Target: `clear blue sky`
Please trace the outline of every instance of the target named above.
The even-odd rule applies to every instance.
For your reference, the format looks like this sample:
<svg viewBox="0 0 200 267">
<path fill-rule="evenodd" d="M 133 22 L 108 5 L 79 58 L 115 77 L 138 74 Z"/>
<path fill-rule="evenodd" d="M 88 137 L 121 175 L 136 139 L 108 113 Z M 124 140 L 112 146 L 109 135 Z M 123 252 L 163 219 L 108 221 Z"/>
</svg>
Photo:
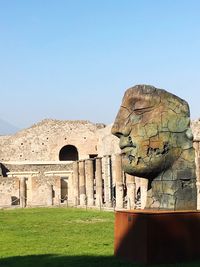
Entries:
<svg viewBox="0 0 200 267">
<path fill-rule="evenodd" d="M 114 119 L 120 104 L 125 89 L 137 84 L 150 84 L 167 90 L 185 99 L 190 103 L 192 119 L 200 117 L 200 0 L 169 0 L 163 1 L 153 0 L 18 0 L 0 0 L 0 117 L 12 123 L 21 128 L 26 127 L 45 118 L 66 119 L 86 119 L 95 122 L 111 123 Z"/>
</svg>

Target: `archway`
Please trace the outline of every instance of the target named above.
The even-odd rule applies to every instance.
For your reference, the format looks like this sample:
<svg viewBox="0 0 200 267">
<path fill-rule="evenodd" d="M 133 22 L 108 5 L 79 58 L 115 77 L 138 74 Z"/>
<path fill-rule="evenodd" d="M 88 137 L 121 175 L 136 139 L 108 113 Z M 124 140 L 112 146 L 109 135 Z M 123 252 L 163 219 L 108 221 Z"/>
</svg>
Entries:
<svg viewBox="0 0 200 267">
<path fill-rule="evenodd" d="M 62 148 L 59 153 L 59 160 L 62 161 L 74 161 L 78 160 L 78 151 L 76 147 L 72 145 L 67 145 L 63 147 Z"/>
</svg>

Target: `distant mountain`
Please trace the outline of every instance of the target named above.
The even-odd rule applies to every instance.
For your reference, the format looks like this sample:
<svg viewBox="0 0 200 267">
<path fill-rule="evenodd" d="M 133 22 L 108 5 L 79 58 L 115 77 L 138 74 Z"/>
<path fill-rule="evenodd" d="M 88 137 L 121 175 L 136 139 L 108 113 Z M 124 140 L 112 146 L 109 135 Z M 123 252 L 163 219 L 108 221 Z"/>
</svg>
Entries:
<svg viewBox="0 0 200 267">
<path fill-rule="evenodd" d="M 0 119 L 0 135 L 10 135 L 15 133 L 20 130 L 18 129 L 20 128 L 18 128 L 10 123 L 2 119 Z"/>
</svg>

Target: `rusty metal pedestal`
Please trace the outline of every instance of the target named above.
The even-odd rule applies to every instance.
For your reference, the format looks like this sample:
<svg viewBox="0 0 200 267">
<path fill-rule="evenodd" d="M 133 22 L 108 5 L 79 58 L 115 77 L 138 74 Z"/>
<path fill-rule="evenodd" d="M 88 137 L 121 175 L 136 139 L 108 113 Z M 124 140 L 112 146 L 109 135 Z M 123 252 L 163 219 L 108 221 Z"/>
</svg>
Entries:
<svg viewBox="0 0 200 267">
<path fill-rule="evenodd" d="M 200 212 L 196 211 L 138 211 L 134 210 L 132 211 L 116 211 L 115 216 L 115 228 L 114 251 L 115 256 L 128 261 L 136 263 L 143 263 L 147 264 L 156 263 L 172 263 L 190 261 L 200 260 Z"/>
</svg>

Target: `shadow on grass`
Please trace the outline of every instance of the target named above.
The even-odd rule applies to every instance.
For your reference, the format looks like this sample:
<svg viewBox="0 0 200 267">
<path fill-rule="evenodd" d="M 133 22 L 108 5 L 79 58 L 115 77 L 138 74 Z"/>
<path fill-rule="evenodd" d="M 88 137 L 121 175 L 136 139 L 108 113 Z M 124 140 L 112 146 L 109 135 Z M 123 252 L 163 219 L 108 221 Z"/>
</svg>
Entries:
<svg viewBox="0 0 200 267">
<path fill-rule="evenodd" d="M 133 266 L 138 267 L 146 266 L 144 265 L 127 263 L 119 260 L 113 256 L 76 256 L 65 256 L 46 254 L 48 255 L 39 255 L 19 256 L 0 259 L 0 267 L 47 267 L 45 266 L 52 267 L 61 267 L 63 266 L 76 267 L 129 267 Z M 185 264 L 178 264 L 158 265 L 155 266 L 175 266 L 180 267 L 184 266 L 191 267 L 199 267 L 200 263 L 189 263 Z M 148 265 L 149 267 L 156 265 Z"/>
<path fill-rule="evenodd" d="M 121 266 L 128 267 L 132 266 L 131 264 L 118 261 L 116 258 L 107 256 L 70 256 L 52 255 L 49 254 L 45 255 L 35 255 L 23 256 L 11 257 L 3 259 L 0 260 L 0 267 L 45 267 L 43 266 L 54 267 L 69 266 L 76 267 L 104 267 Z"/>
</svg>

